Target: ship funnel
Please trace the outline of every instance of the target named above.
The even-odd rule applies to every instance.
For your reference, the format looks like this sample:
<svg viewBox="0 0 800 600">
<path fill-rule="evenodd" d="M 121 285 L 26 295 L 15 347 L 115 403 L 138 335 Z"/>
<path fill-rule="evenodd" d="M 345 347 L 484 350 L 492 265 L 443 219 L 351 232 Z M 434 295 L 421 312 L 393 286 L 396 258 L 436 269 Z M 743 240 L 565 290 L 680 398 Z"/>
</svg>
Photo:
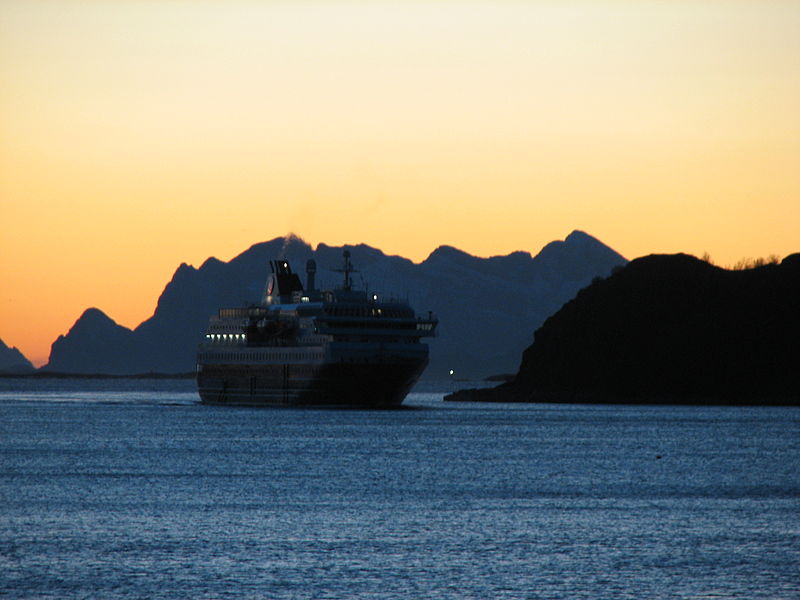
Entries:
<svg viewBox="0 0 800 600">
<path fill-rule="evenodd" d="M 309 293 L 315 291 L 315 282 L 316 264 L 313 259 L 309 259 L 306 264 L 307 284 L 306 288 L 306 292 Z"/>
<path fill-rule="evenodd" d="M 274 302 L 274 298 L 278 298 L 280 302 L 291 302 L 293 292 L 303 292 L 302 284 L 298 276 L 292 272 L 291 268 L 287 260 L 269 261 L 272 272 L 268 283 L 267 294 L 267 302 L 270 303 Z"/>
</svg>

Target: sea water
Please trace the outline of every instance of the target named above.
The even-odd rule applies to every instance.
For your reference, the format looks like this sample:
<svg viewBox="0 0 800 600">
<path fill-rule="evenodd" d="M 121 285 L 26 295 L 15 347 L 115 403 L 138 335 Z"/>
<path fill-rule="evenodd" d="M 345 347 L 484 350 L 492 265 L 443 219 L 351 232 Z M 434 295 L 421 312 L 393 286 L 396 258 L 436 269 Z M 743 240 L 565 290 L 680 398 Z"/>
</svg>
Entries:
<svg viewBox="0 0 800 600">
<path fill-rule="evenodd" d="M 0 379 L 0 596 L 12 598 L 496 598 L 749 598 L 800 598 L 800 410 L 780 407 L 720 407 L 456 404 L 441 402 L 444 390 L 422 387 L 408 397 L 404 411 L 228 408 L 199 405 L 192 381 Z"/>
</svg>

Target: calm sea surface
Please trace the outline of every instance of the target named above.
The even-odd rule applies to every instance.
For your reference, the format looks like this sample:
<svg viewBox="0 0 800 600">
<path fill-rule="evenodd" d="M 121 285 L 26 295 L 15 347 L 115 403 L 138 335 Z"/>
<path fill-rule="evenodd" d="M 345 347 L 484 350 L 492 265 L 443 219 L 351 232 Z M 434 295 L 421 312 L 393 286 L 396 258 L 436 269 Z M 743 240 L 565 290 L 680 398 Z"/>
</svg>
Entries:
<svg viewBox="0 0 800 600">
<path fill-rule="evenodd" d="M 198 405 L 192 381 L 104 380 L 33 381 L 0 379 L 0 596 L 12 598 L 536 598 L 548 599 L 603 598 L 800 598 L 800 410 L 789 408 L 453 404 L 441 402 L 442 390 L 421 388 L 407 399 L 408 411 L 221 408 Z"/>
</svg>

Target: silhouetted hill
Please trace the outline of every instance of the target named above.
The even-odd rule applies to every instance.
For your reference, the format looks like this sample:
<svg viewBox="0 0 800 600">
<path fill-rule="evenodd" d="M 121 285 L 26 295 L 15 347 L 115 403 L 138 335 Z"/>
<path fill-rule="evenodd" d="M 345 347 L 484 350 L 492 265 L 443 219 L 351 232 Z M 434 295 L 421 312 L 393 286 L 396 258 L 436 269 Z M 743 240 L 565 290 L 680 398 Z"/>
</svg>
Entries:
<svg viewBox="0 0 800 600">
<path fill-rule="evenodd" d="M 476 377 L 517 370 L 522 350 L 530 343 L 530 332 L 595 276 L 608 274 L 612 268 L 626 262 L 624 258 L 589 235 L 575 231 L 563 241 L 549 244 L 537 258 L 524 251 L 490 258 L 478 258 L 446 245 L 438 248 L 419 265 L 399 256 L 389 256 L 367 245 L 348 246 L 356 269 L 355 283 L 386 296 L 408 299 L 418 312 L 434 311 L 440 319 L 438 337 L 431 341 L 431 361 L 426 377 L 443 377 L 452 367 L 459 377 Z M 92 373 L 184 372 L 194 370 L 196 347 L 204 333 L 210 315 L 220 308 L 260 302 L 263 294 L 271 259 L 286 257 L 301 274 L 306 260 L 313 257 L 318 264 L 317 286 L 330 288 L 339 284 L 340 275 L 332 271 L 341 265 L 343 248 L 319 244 L 315 251 L 301 239 L 291 236 L 257 244 L 226 263 L 210 257 L 198 269 L 182 263 L 161 294 L 154 315 L 133 330 L 116 329 L 99 320 L 94 335 L 81 335 L 83 317 L 65 337 L 60 338 L 53 346 L 47 370 Z"/>
<path fill-rule="evenodd" d="M 117 324 L 97 308 L 90 308 L 85 311 L 72 327 L 66 336 L 59 336 L 52 345 L 49 363 L 43 367 L 42 371 L 65 372 L 120 373 L 126 372 L 128 357 L 136 353 L 136 341 L 131 330 Z M 81 371 L 85 364 L 92 364 L 94 371 Z"/>
<path fill-rule="evenodd" d="M 0 373 L 8 374 L 15 373 L 26 373 L 33 372 L 35 369 L 28 359 L 15 347 L 10 348 L 0 339 Z"/>
<path fill-rule="evenodd" d="M 786 258 L 780 265 L 768 265 L 744 271 L 727 271 L 686 255 L 650 256 L 634 260 L 607 279 L 593 282 L 545 322 L 535 335 L 535 342 L 525 350 L 519 372 L 512 382 L 487 390 L 470 390 L 447 397 L 452 400 L 529 401 L 772 403 L 800 403 L 800 253 Z"/>
</svg>

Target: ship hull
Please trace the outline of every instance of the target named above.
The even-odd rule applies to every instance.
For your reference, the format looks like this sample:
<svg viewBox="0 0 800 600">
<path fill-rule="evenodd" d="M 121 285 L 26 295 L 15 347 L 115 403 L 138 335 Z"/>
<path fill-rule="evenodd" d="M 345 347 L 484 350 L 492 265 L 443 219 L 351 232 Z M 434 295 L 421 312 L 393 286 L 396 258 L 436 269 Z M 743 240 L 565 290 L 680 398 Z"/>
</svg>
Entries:
<svg viewBox="0 0 800 600">
<path fill-rule="evenodd" d="M 261 406 L 332 406 L 366 408 L 390 408 L 400 406 L 428 363 L 426 357 L 418 359 L 376 363 L 346 363 L 246 365 L 206 365 L 198 375 L 198 390 L 203 404 Z"/>
</svg>

